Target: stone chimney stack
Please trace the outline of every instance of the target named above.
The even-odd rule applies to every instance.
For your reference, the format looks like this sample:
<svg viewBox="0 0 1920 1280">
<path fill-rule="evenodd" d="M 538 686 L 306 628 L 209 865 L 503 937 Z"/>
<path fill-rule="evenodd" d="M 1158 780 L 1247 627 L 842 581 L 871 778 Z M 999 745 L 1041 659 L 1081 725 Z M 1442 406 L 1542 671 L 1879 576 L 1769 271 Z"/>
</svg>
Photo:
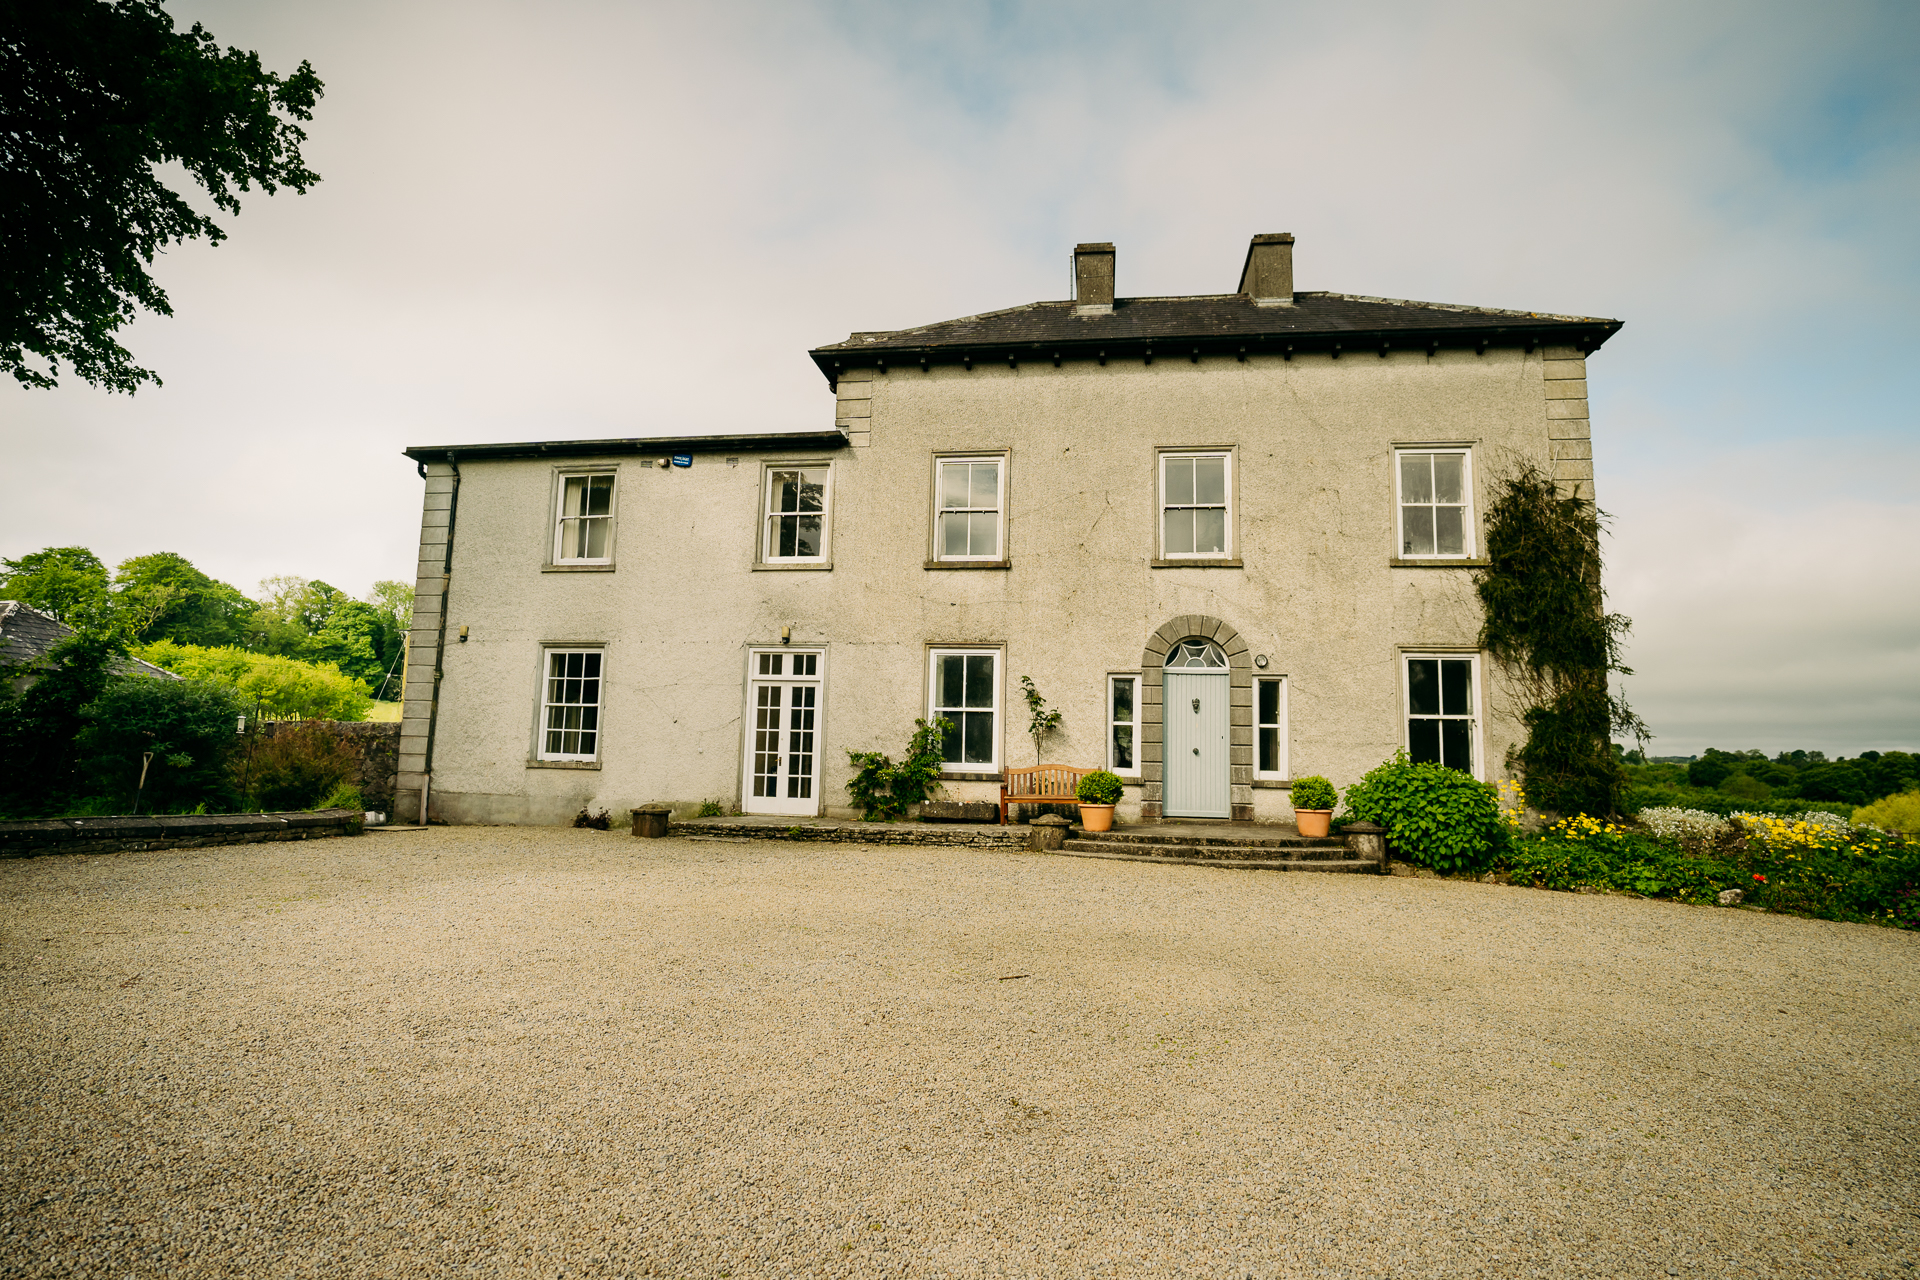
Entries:
<svg viewBox="0 0 1920 1280">
<path fill-rule="evenodd" d="M 1111 313 L 1115 294 L 1115 251 L 1113 243 L 1083 243 L 1075 246 L 1074 253 L 1076 315 Z"/>
<path fill-rule="evenodd" d="M 1252 238 L 1238 292 L 1251 297 L 1258 306 L 1291 306 L 1294 301 L 1293 249 L 1295 237 L 1290 233 L 1257 234 Z"/>
</svg>

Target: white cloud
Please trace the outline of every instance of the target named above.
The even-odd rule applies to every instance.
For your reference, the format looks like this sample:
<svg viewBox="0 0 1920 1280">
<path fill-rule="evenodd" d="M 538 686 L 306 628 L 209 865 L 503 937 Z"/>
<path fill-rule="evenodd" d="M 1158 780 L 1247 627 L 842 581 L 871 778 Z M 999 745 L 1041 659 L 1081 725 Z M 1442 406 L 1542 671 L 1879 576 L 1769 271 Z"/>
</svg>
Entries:
<svg viewBox="0 0 1920 1280">
<path fill-rule="evenodd" d="M 1788 745 L 1920 745 L 1912 704 L 1875 702 L 1873 681 L 1911 689 L 1912 609 L 1776 611 L 1709 634 L 1700 607 L 1736 565 L 1792 562 L 1824 593 L 1858 564 L 1859 587 L 1906 570 L 1915 499 L 1881 461 L 1919 435 L 1897 370 L 1910 361 L 1919 260 L 1904 224 L 1920 195 L 1916 90 L 1895 54 L 1920 23 L 1903 7 L 1623 6 L 1563 13 L 1525 6 L 1030 5 L 227 3 L 171 6 L 283 70 L 307 56 L 327 82 L 308 157 L 325 181 L 309 196 L 250 200 L 225 247 L 178 249 L 161 266 L 178 318 L 139 322 L 127 340 L 169 383 L 128 402 L 74 386 L 50 395 L 0 391 L 0 554 L 82 542 L 110 559 L 167 548 L 244 587 L 271 573 L 300 572 L 352 589 L 409 571 L 418 501 L 403 444 L 807 427 L 826 422 L 832 402 L 804 349 L 843 336 L 1064 295 L 1072 242 L 1115 239 L 1123 294 L 1230 289 L 1250 232 L 1296 231 L 1301 286 L 1619 316 L 1629 325 L 1593 363 L 1602 502 L 1621 515 L 1614 592 L 1637 620 L 1635 700 L 1667 741 L 1806 734 Z M 1781 466 L 1797 480 L 1789 516 L 1765 483 Z"/>
</svg>

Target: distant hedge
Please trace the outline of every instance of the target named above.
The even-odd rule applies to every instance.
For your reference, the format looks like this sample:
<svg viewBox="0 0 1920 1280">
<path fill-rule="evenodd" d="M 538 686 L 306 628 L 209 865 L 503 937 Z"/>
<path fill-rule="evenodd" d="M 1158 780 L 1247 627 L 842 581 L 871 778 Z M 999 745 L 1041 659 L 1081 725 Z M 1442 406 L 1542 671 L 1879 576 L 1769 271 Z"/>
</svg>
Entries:
<svg viewBox="0 0 1920 1280">
<path fill-rule="evenodd" d="M 1856 807 L 1845 803 L 1786 799 L 1752 800 L 1739 798 L 1720 791 L 1668 785 L 1636 785 L 1628 788 L 1622 807 L 1630 815 L 1647 808 L 1675 807 L 1714 813 L 1724 817 L 1737 811 L 1792 816 L 1811 811 L 1831 813 L 1849 819 Z"/>
</svg>

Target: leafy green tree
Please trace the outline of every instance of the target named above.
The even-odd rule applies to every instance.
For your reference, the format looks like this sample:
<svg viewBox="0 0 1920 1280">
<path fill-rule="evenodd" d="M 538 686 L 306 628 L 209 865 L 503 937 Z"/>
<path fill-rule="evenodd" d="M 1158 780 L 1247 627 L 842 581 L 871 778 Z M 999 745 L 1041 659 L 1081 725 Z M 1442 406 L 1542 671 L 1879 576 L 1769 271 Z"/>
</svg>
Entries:
<svg viewBox="0 0 1920 1280">
<path fill-rule="evenodd" d="M 257 54 L 221 46 L 198 24 L 182 34 L 157 0 L 5 0 L 0 12 L 0 284 L 0 368 L 26 387 L 55 387 L 63 364 L 93 385 L 130 394 L 158 376 L 138 366 L 113 335 L 142 309 L 170 316 L 170 300 L 146 269 L 170 245 L 205 238 L 218 245 L 227 233 L 162 180 L 160 166 L 176 166 L 227 214 L 239 213 L 239 194 L 257 184 L 269 195 L 284 186 L 303 193 L 320 179 L 301 160 L 302 128 L 324 87 L 307 62 L 285 78 L 263 70 Z"/>
<path fill-rule="evenodd" d="M 1839 802 L 1859 806 L 1879 797 L 1867 794 L 1871 788 L 1867 774 L 1855 762 L 1840 760 L 1811 766 L 1801 772 L 1797 781 L 1797 795 L 1802 799 Z"/>
<path fill-rule="evenodd" d="M 256 606 L 231 585 L 210 578 L 177 553 L 163 552 L 130 558 L 117 568 L 113 582 L 114 597 L 127 635 L 137 643 L 166 639 L 189 645 L 214 646 L 242 643 L 248 638 Z"/>
<path fill-rule="evenodd" d="M 80 633 L 58 644 L 32 669 L 33 682 L 20 692 L 21 666 L 0 667 L 0 797 L 0 810 L 18 816 L 38 816 L 57 812 L 81 790 L 76 739 L 87 722 L 83 710 L 116 681 L 112 666 L 126 651 L 112 634 Z"/>
<path fill-rule="evenodd" d="M 227 766 L 240 740 L 236 725 L 247 706 L 232 689 L 207 682 L 134 677 L 113 681 L 83 713 L 86 722 L 77 739 L 90 793 L 109 798 L 122 808 L 132 806 L 139 786 L 143 753 L 152 752 L 140 807 L 151 813 L 203 804 L 215 811 L 232 809 L 236 800 Z"/>
<path fill-rule="evenodd" d="M 0 598 L 18 601 L 50 614 L 78 630 L 99 630 L 109 613 L 108 573 L 104 564 L 88 549 L 81 547 L 52 547 L 22 556 L 18 560 L 0 559 Z"/>
<path fill-rule="evenodd" d="M 365 601 L 382 613 L 382 639 L 375 645 L 383 666 L 383 681 L 376 689 L 376 697 L 398 698 L 401 683 L 399 669 L 402 664 L 412 621 L 414 589 L 410 584 L 392 580 L 382 580 L 374 583 Z"/>
<path fill-rule="evenodd" d="M 224 685 L 238 692 L 250 710 L 256 707 L 268 718 L 363 720 L 372 702 L 366 683 L 347 676 L 331 663 L 316 664 L 276 655 L 254 653 L 234 647 L 205 648 L 162 641 L 134 649 L 134 656 L 192 679 Z"/>
<path fill-rule="evenodd" d="M 380 683 L 386 671 L 378 646 L 385 639 L 382 614 L 371 606 L 356 600 L 343 598 L 333 606 L 325 621 L 312 638 L 304 654 L 311 661 L 334 664 L 348 677 L 362 681 L 371 687 Z"/>
</svg>

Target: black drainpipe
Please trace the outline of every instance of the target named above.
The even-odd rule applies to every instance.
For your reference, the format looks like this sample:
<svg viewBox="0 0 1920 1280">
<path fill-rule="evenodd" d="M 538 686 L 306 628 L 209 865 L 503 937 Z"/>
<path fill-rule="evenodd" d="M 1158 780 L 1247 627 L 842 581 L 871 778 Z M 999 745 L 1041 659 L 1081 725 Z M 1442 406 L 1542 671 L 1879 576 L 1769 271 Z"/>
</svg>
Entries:
<svg viewBox="0 0 1920 1280">
<path fill-rule="evenodd" d="M 444 650 L 448 619 L 452 559 L 458 499 L 461 477 L 455 453 L 449 450 L 445 458 L 453 470 L 454 484 L 451 492 L 443 568 L 440 613 L 435 648 L 432 691 L 426 744 L 423 761 L 423 777 L 418 825 L 427 825 L 430 788 Z M 416 463 L 419 474 L 425 479 L 425 463 Z"/>
</svg>

